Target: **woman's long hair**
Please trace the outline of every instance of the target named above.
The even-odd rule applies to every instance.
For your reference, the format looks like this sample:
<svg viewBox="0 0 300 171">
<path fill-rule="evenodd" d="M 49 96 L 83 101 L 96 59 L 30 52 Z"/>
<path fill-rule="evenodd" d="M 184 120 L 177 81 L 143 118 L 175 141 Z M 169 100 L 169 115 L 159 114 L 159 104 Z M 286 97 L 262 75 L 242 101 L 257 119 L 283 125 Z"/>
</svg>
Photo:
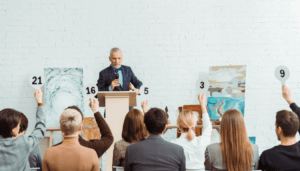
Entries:
<svg viewBox="0 0 300 171">
<path fill-rule="evenodd" d="M 197 118 L 196 114 L 195 114 L 190 110 L 184 110 L 180 112 L 178 116 L 177 123 L 179 127 L 180 128 L 184 131 L 182 132 L 187 132 L 187 134 L 186 138 L 190 141 L 192 141 L 194 139 L 195 135 L 195 126 L 198 119 Z"/>
<path fill-rule="evenodd" d="M 122 137 L 125 141 L 130 143 L 134 141 L 140 142 L 139 141 L 145 140 L 148 135 L 144 122 L 144 116 L 140 110 L 136 109 L 133 109 L 129 111 L 125 117 L 123 127 L 122 133 Z"/>
<path fill-rule="evenodd" d="M 251 144 L 248 138 L 246 129 L 243 116 L 238 110 L 227 110 L 222 117 L 222 120 L 220 128 L 220 133 L 221 141 L 220 146 L 222 150 L 222 158 L 223 166 L 227 167 L 228 171 L 248 171 L 252 170 L 252 162 L 253 152 Z"/>
</svg>

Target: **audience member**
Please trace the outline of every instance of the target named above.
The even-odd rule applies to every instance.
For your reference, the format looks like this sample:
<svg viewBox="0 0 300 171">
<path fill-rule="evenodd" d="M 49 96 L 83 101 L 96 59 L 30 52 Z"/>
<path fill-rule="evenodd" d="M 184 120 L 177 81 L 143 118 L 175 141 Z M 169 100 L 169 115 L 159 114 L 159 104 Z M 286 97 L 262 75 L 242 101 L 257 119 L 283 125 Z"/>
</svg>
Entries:
<svg viewBox="0 0 300 171">
<path fill-rule="evenodd" d="M 275 130 L 278 140 L 281 141 L 281 145 L 276 146 L 263 152 L 260 157 L 259 164 L 259 169 L 264 171 L 283 170 L 300 170 L 300 142 L 297 142 L 295 136 L 298 130 L 300 133 L 299 123 L 300 109 L 294 102 L 291 97 L 290 91 L 288 87 L 284 85 L 282 94 L 285 99 L 290 105 L 290 107 L 294 112 L 289 111 L 285 110 L 278 111 L 276 115 Z"/>
<path fill-rule="evenodd" d="M 80 145 L 78 138 L 83 125 L 82 116 L 77 110 L 73 109 L 67 109 L 61 114 L 60 121 L 60 128 L 64 135 L 64 139 L 62 144 L 52 147 L 48 148 L 45 153 L 43 161 L 43 171 L 64 171 L 68 170 L 77 171 L 99 171 L 99 164 L 97 155 L 95 150 L 85 147 Z"/>
<path fill-rule="evenodd" d="M 115 143 L 113 153 L 113 166 L 120 166 L 125 167 L 125 155 L 127 147 L 128 146 L 146 139 L 148 133 L 145 127 L 144 122 L 144 116 L 140 110 L 136 109 L 131 109 L 127 114 L 124 121 L 122 133 L 122 137 L 123 139 Z"/>
<path fill-rule="evenodd" d="M 92 110 L 101 134 L 101 139 L 93 139 L 88 141 L 84 139 L 79 135 L 79 142 L 82 146 L 94 149 L 96 152 L 99 159 L 103 154 L 112 144 L 114 140 L 112 133 L 108 125 L 98 110 L 99 103 L 96 99 L 92 98 L 89 100 L 91 101 L 90 106 Z M 81 114 L 82 119 L 83 119 L 83 115 L 81 110 L 76 106 L 71 106 L 66 109 L 73 109 L 77 111 Z M 56 144 L 55 146 L 59 145 L 63 142 Z"/>
<path fill-rule="evenodd" d="M 205 100 L 206 102 L 205 93 L 202 94 L 204 95 L 199 94 L 198 97 L 199 102 L 201 106 L 203 122 L 203 131 L 201 136 L 197 137 L 195 137 L 195 127 L 197 123 L 198 118 L 197 117 L 192 111 L 188 110 L 183 110 L 178 116 L 177 123 L 179 127 L 180 133 L 181 131 L 181 136 L 177 139 L 171 142 L 175 143 L 182 146 L 184 148 L 184 152 L 186 160 L 186 169 L 189 170 L 199 170 L 203 171 L 205 170 L 204 165 L 204 156 L 206 147 L 210 144 L 211 138 L 212 129 L 212 125 L 206 109 Z"/>
<path fill-rule="evenodd" d="M 166 141 L 162 137 L 163 133 L 167 126 L 167 118 L 166 114 L 163 110 L 156 108 L 151 108 L 144 116 L 144 122 L 148 131 L 150 135 L 147 139 L 132 145 L 128 146 L 126 150 L 125 161 L 125 170 L 127 171 L 131 170 L 138 171 L 166 170 L 178 171 L 182 171 L 186 170 L 185 164 L 185 160 L 184 151 L 182 147 L 176 144 Z"/>
<path fill-rule="evenodd" d="M 36 116 L 36 121 L 35 128 L 29 136 L 22 135 L 18 136 L 20 128 L 20 124 L 22 119 L 22 113 L 18 111 L 11 109 L 4 109 L 0 111 L 0 170 L 11 171 L 30 171 L 30 168 L 28 160 L 30 154 L 43 138 L 46 130 L 45 123 L 45 115 L 44 108 L 42 102 L 42 91 L 39 89 L 37 89 L 34 94 L 36 100 L 38 104 Z"/>
<path fill-rule="evenodd" d="M 221 142 L 209 145 L 206 149 L 205 154 L 205 169 L 215 171 L 223 170 L 234 171 L 247 171 L 258 168 L 258 158 L 259 160 L 258 146 L 250 143 L 247 133 L 243 117 L 241 113 L 237 110 L 231 110 L 226 111 L 222 117 L 222 121 L 220 127 L 220 138 Z"/>
<path fill-rule="evenodd" d="M 39 145 L 36 145 L 33 149 L 29 156 L 29 163 L 31 168 L 40 168 L 36 170 L 38 171 L 41 171 L 42 169 L 42 157 L 41 150 Z M 28 127 L 28 120 L 26 116 L 22 113 L 21 114 L 21 119 L 20 128 L 18 136 L 25 135 L 26 131 Z"/>
</svg>

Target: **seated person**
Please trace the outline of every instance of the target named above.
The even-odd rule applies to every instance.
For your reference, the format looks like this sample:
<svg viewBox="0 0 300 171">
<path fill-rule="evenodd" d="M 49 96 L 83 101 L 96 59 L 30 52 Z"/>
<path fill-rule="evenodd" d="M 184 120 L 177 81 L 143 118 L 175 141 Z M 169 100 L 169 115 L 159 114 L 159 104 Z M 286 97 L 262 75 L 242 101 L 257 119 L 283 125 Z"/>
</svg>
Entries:
<svg viewBox="0 0 300 171">
<path fill-rule="evenodd" d="M 39 89 L 37 89 L 34 94 L 36 100 L 38 104 L 36 116 L 36 122 L 35 127 L 31 134 L 28 136 L 21 135 L 17 137 L 18 135 L 22 118 L 21 112 L 11 109 L 4 109 L 0 111 L 0 170 L 11 171 L 29 171 L 30 169 L 28 158 L 30 154 L 36 146 L 38 146 L 40 142 L 44 137 L 44 134 L 46 130 L 45 123 L 45 115 L 44 108 L 42 102 L 42 91 Z"/>
<path fill-rule="evenodd" d="M 252 170 L 257 169 L 259 156 L 258 150 L 258 146 L 250 143 L 247 133 L 243 117 L 241 113 L 237 110 L 230 109 L 225 112 L 222 117 L 222 121 L 220 127 L 220 138 L 221 142 L 209 145 L 206 149 L 205 154 L 205 170 L 220 171 L 218 170 L 241 171 Z"/>
<path fill-rule="evenodd" d="M 101 135 L 101 139 L 93 139 L 88 141 L 84 139 L 79 135 L 79 142 L 82 146 L 94 149 L 96 152 L 99 159 L 103 154 L 112 144 L 114 139 L 111 131 L 108 125 L 98 110 L 99 103 L 95 98 L 91 98 L 90 101 L 94 103 L 90 103 L 90 106 L 93 112 L 94 112 L 94 116 L 98 125 Z M 83 115 L 81 110 L 76 106 L 71 106 L 66 109 L 73 109 L 77 111 L 81 114 L 82 119 L 83 121 Z M 59 145 L 63 142 L 61 142 L 53 146 Z"/>
<path fill-rule="evenodd" d="M 41 168 L 37 170 L 40 171 L 42 170 L 42 157 L 41 150 L 39 145 L 36 145 L 31 153 L 30 152 L 29 159 L 29 163 L 31 168 Z M 21 119 L 20 128 L 18 136 L 25 135 L 26 131 L 28 127 L 28 120 L 26 116 L 22 113 L 21 114 Z"/>
<path fill-rule="evenodd" d="M 202 111 L 203 125 L 203 132 L 201 136 L 197 137 L 195 137 L 195 127 L 198 119 L 196 115 L 192 111 L 188 110 L 183 110 L 183 111 L 179 113 L 177 121 L 178 126 L 181 133 L 181 136 L 177 139 L 170 142 L 180 145 L 184 148 L 184 150 L 186 161 L 186 169 L 189 170 L 205 170 L 204 165 L 204 156 L 206 147 L 210 144 L 211 141 L 212 125 L 206 109 L 205 100 L 206 102 L 205 93 L 202 94 L 204 95 L 199 94 L 198 97 L 199 102 L 201 106 Z"/>
<path fill-rule="evenodd" d="M 298 130 L 300 133 L 299 123 L 300 109 L 293 101 L 291 97 L 290 91 L 284 84 L 283 89 L 283 96 L 290 105 L 291 109 L 295 112 L 288 111 L 286 110 L 278 111 L 276 115 L 275 130 L 278 140 L 281 141 L 281 145 L 276 146 L 270 149 L 266 150 L 261 154 L 259 162 L 259 169 L 264 171 L 283 170 L 300 170 L 300 142 L 296 142 L 295 136 Z"/>
<path fill-rule="evenodd" d="M 64 139 L 62 144 L 52 147 L 48 148 L 45 152 L 42 165 L 43 165 L 43 171 L 64 171 L 68 170 L 73 171 L 99 171 L 99 164 L 97 155 L 95 150 L 80 145 L 78 137 L 82 128 L 83 123 L 81 114 L 77 110 L 73 109 L 67 109 L 61 114 L 60 121 L 60 126 L 61 130 L 64 135 Z"/>
<path fill-rule="evenodd" d="M 128 171 L 134 170 L 135 171 L 147 171 L 159 170 L 182 171 L 186 171 L 185 163 L 185 159 L 183 147 L 173 143 L 166 141 L 162 138 L 163 133 L 167 126 L 167 114 L 163 110 L 156 108 L 151 108 L 144 116 L 144 122 L 148 131 L 150 135 L 148 138 L 140 142 L 131 145 L 127 147 L 126 151 L 125 160 L 125 170 Z"/>
<path fill-rule="evenodd" d="M 139 142 L 143 140 L 145 140 L 148 135 L 148 133 L 145 127 L 144 122 L 144 116 L 140 110 L 136 109 L 133 109 L 129 111 L 125 117 L 123 127 L 122 133 L 122 137 L 123 139 L 115 143 L 113 153 L 113 166 L 120 166 L 125 167 L 125 155 L 127 146 Z"/>
</svg>

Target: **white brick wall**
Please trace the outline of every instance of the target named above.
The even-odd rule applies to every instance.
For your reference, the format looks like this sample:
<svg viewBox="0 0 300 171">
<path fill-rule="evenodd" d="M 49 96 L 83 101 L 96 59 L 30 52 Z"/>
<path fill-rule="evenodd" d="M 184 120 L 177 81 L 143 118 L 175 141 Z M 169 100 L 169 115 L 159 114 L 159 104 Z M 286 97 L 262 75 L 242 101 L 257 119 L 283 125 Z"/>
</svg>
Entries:
<svg viewBox="0 0 300 171">
<path fill-rule="evenodd" d="M 282 64 L 288 66 L 292 72 L 287 84 L 292 90 L 294 100 L 300 104 L 300 71 L 299 67 L 300 23 L 300 3 L 296 0 L 213 0 L 209 1 L 203 0 L 149 0 L 145 1 L 133 0 L 129 1 L 113 0 L 87 0 L 83 1 L 75 0 L 26 0 L 21 1 L 13 0 L 0 0 L 0 109 L 7 108 L 14 108 L 25 113 L 30 120 L 29 131 L 33 129 L 35 118 L 35 105 L 33 95 L 34 89 L 29 86 L 28 79 L 31 73 L 42 71 L 46 67 L 84 67 L 84 81 L 96 83 L 99 71 L 110 65 L 108 58 L 110 48 L 117 46 L 123 50 L 124 65 L 130 65 L 138 78 L 142 80 L 145 86 L 149 87 L 149 95 L 138 96 L 138 104 L 148 97 L 151 106 L 163 108 L 168 105 L 171 117 L 179 105 L 198 103 L 196 98 L 198 91 L 195 85 L 199 76 L 208 78 L 208 67 L 216 65 L 247 65 L 247 82 L 245 119 L 249 136 L 256 136 L 260 152 L 279 143 L 274 132 L 275 113 L 279 110 L 289 108 L 286 102 L 282 99 L 280 83 L 274 78 L 274 71 L 277 66 Z M 173 139 L 176 131 L 169 131 L 165 139 Z M 90 111 L 85 115 L 92 116 L 90 110 L 86 107 L 85 111 Z"/>
</svg>

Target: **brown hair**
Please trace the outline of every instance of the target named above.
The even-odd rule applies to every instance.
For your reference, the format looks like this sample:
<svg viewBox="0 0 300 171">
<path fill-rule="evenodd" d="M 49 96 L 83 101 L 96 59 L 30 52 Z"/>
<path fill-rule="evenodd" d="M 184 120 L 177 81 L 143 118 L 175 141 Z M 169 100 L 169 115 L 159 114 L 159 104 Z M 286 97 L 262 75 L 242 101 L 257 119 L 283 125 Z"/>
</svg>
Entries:
<svg viewBox="0 0 300 171">
<path fill-rule="evenodd" d="M 282 111 L 278 111 L 276 115 L 276 127 L 278 128 L 280 126 L 283 132 L 283 135 L 286 137 L 294 137 L 297 132 L 299 128 L 299 120 L 297 115 L 293 112 L 286 110 L 280 110 Z"/>
<path fill-rule="evenodd" d="M 13 136 L 12 132 L 12 128 L 13 129 L 19 125 L 21 121 L 21 115 L 22 113 L 13 109 L 4 109 L 0 111 L 0 135 L 4 138 L 11 137 Z"/>
<path fill-rule="evenodd" d="M 22 113 L 21 114 L 21 121 L 20 126 L 19 133 L 21 133 L 27 130 L 28 126 L 28 120 L 26 116 Z"/>
<path fill-rule="evenodd" d="M 180 129 L 181 127 L 185 133 L 186 131 L 187 133 L 187 134 L 186 138 L 190 141 L 192 141 L 194 139 L 195 135 L 195 127 L 197 120 L 197 116 L 190 110 L 184 110 L 180 112 L 178 116 L 177 123 Z"/>
<path fill-rule="evenodd" d="M 122 137 L 125 141 L 130 143 L 134 141 L 140 141 L 145 140 L 148 135 L 148 133 L 145 127 L 144 122 L 144 117 L 141 111 L 137 109 L 133 109 L 129 111 L 125 117 L 123 127 L 122 133 Z"/>
<path fill-rule="evenodd" d="M 243 117 L 241 113 L 237 110 L 231 110 L 226 111 L 222 117 L 222 120 L 220 128 L 220 133 L 221 141 L 220 145 L 222 152 L 222 158 L 223 166 L 227 167 L 228 171 L 246 171 L 252 170 L 252 162 L 253 152 L 251 144 L 248 138 L 246 129 Z"/>
</svg>

